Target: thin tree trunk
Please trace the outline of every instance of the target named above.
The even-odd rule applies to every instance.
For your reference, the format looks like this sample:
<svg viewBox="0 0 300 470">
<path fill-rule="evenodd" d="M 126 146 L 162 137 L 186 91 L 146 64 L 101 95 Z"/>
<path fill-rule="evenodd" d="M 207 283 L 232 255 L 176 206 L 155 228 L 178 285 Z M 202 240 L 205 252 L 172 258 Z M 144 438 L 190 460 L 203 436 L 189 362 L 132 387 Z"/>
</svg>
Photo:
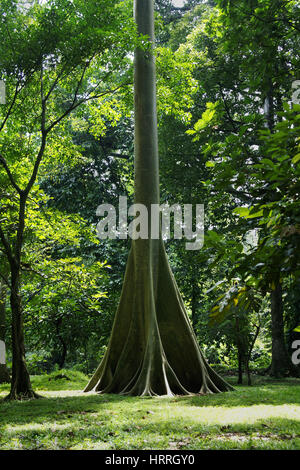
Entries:
<svg viewBox="0 0 300 470">
<path fill-rule="evenodd" d="M 120 302 L 116 315 L 110 340 L 105 356 L 85 390 L 94 390 L 105 393 L 117 393 L 135 395 L 165 395 L 199 393 L 212 393 L 233 389 L 211 369 L 204 359 L 191 326 L 174 278 L 171 272 L 161 235 L 156 239 L 141 239 L 133 240 L 127 264 Z M 151 204 L 159 204 L 159 186 L 155 63 L 152 51 L 139 49 L 135 52 L 135 203 L 143 204 L 148 210 L 148 233 L 151 234 Z M 139 32 L 149 37 L 154 45 L 154 25 L 153 0 L 135 0 L 135 16 Z"/>
<path fill-rule="evenodd" d="M 89 375 L 89 362 L 88 355 L 87 346 L 85 342 L 84 349 L 85 362 L 86 366 L 86 375 Z"/>
<path fill-rule="evenodd" d="M 253 339 L 249 346 L 248 351 L 245 358 L 245 369 L 247 376 L 247 380 L 248 386 L 251 386 L 252 384 L 250 368 L 249 364 L 250 364 L 251 355 L 256 341 L 260 331 L 260 324 L 256 326 L 256 331 Z"/>
<path fill-rule="evenodd" d="M 280 377 L 289 374 L 293 369 L 293 365 L 288 355 L 285 342 L 284 333 L 283 308 L 282 293 L 282 287 L 280 281 L 280 271 L 274 277 L 274 287 L 271 291 L 271 311 L 272 333 L 272 361 L 269 374 L 275 377 Z M 275 116 L 274 113 L 274 99 L 273 94 L 274 90 L 272 78 L 269 83 L 269 88 L 266 100 L 266 107 L 265 112 L 268 130 L 273 133 L 274 129 Z"/>
<path fill-rule="evenodd" d="M 243 382 L 243 356 L 241 352 L 238 347 L 238 379 L 237 383 L 240 384 L 244 383 Z"/>
<path fill-rule="evenodd" d="M 64 366 L 66 360 L 67 352 L 67 345 L 63 337 L 60 332 L 60 328 L 62 323 L 62 318 L 58 318 L 56 322 L 56 328 L 57 336 L 62 346 L 62 351 L 59 359 L 58 362 L 59 369 L 62 369 Z"/>
<path fill-rule="evenodd" d="M 243 374 L 244 354 L 244 350 L 241 337 L 239 319 L 237 316 L 235 319 L 236 339 L 236 343 L 238 354 L 238 379 L 237 383 L 242 385 L 243 381 Z"/>
<path fill-rule="evenodd" d="M 6 365 L 6 347 L 5 343 L 6 335 L 6 325 L 5 310 L 7 290 L 6 285 L 0 281 L 0 344 L 0 383 L 10 383 L 10 375 Z"/>
<path fill-rule="evenodd" d="M 274 288 L 271 292 L 271 307 L 272 329 L 272 360 L 270 372 L 270 375 L 276 377 L 281 377 L 294 372 L 294 367 L 288 354 L 285 342 L 284 333 L 283 308 L 282 293 L 282 289 L 279 277 L 277 277 Z"/>
<path fill-rule="evenodd" d="M 30 377 L 27 369 L 25 357 L 24 331 L 23 322 L 23 312 L 20 293 L 20 278 L 21 256 L 23 241 L 23 237 L 25 222 L 25 211 L 27 195 L 22 194 L 20 198 L 19 220 L 14 253 L 10 255 L 11 288 L 10 301 L 12 317 L 12 372 L 11 389 L 7 399 L 11 400 L 35 398 L 39 397 L 33 390 L 31 384 Z"/>
<path fill-rule="evenodd" d="M 12 376 L 10 393 L 7 399 L 21 399 L 36 398 L 38 395 L 33 392 L 28 371 L 27 368 L 25 358 L 25 351 L 23 327 L 23 314 L 19 289 L 20 291 L 20 273 L 17 265 L 11 272 L 11 293 L 10 300 L 12 316 Z"/>
<path fill-rule="evenodd" d="M 250 360 L 249 362 L 249 358 L 248 355 L 245 359 L 245 371 L 247 378 L 247 385 L 250 386 L 252 385 L 250 369 L 249 364 Z"/>
</svg>

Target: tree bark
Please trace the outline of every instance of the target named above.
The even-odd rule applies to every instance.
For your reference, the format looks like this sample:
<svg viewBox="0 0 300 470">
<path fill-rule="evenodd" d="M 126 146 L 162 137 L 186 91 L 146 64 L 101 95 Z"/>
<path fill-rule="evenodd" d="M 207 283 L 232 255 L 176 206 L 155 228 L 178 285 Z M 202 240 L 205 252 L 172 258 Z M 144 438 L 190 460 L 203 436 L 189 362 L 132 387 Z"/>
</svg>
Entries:
<svg viewBox="0 0 300 470">
<path fill-rule="evenodd" d="M 249 358 L 248 355 L 245 359 L 245 371 L 247 378 L 247 385 L 249 386 L 253 385 L 252 384 L 250 369 L 249 364 L 250 360 L 249 362 Z"/>
<path fill-rule="evenodd" d="M 282 293 L 282 289 L 279 277 L 276 278 L 274 288 L 271 292 L 271 309 L 272 331 L 272 361 L 270 371 L 270 375 L 276 377 L 282 377 L 294 372 L 294 367 L 288 354 L 285 342 L 284 333 L 283 308 Z"/>
<path fill-rule="evenodd" d="M 25 358 L 25 350 L 23 324 L 23 314 L 20 293 L 20 270 L 18 265 L 11 270 L 11 291 L 10 300 L 12 316 L 12 372 L 11 389 L 7 399 L 11 400 L 37 398 L 38 396 L 33 390 L 31 385 L 30 378 L 27 368 Z"/>
<path fill-rule="evenodd" d="M 236 341 L 236 342 L 238 361 L 238 379 L 237 383 L 239 384 L 243 384 L 243 368 L 245 355 L 244 352 L 243 338 L 241 337 L 240 326 L 239 318 L 237 316 L 235 319 Z"/>
<path fill-rule="evenodd" d="M 166 395 L 198 393 L 212 393 L 233 389 L 210 368 L 203 356 L 191 326 L 174 278 L 171 272 L 161 235 L 156 239 L 141 239 L 133 240 L 127 264 L 121 297 L 107 351 L 96 372 L 84 391 L 95 390 L 104 393 L 114 393 L 134 395 Z M 144 204 L 148 210 L 148 229 L 151 234 L 151 204 L 159 204 L 159 185 L 155 64 L 152 50 L 137 49 L 135 56 L 135 203 Z M 135 17 L 140 34 L 149 36 L 153 47 L 154 37 L 153 0 L 135 0 Z"/>
<path fill-rule="evenodd" d="M 256 331 L 253 338 L 252 342 L 250 342 L 246 356 L 245 361 L 245 369 L 247 376 L 247 380 L 248 386 L 251 386 L 252 384 L 251 374 L 250 367 L 250 362 L 251 356 L 254 346 L 259 334 L 260 330 L 260 321 L 259 323 L 256 327 Z"/>
<path fill-rule="evenodd" d="M 57 337 L 59 340 L 62 346 L 62 350 L 60 356 L 58 360 L 58 363 L 59 369 L 62 369 L 64 366 L 66 360 L 67 350 L 67 345 L 63 337 L 60 332 L 60 328 L 62 323 L 62 318 L 58 318 L 56 321 L 56 327 Z"/>
<path fill-rule="evenodd" d="M 288 355 L 285 342 L 284 333 L 283 308 L 282 293 L 282 289 L 280 281 L 280 272 L 276 272 L 274 278 L 274 289 L 271 290 L 271 301 L 272 345 L 272 360 L 269 375 L 276 377 L 281 377 L 287 375 L 292 372 L 293 374 L 294 367 L 291 360 Z M 274 110 L 274 88 L 272 79 L 270 79 L 268 93 L 266 99 L 266 108 L 265 112 L 268 128 L 273 134 L 274 130 L 275 115 Z"/>
<path fill-rule="evenodd" d="M 17 233 L 14 252 L 9 252 L 9 257 L 11 277 L 11 287 L 10 300 L 12 319 L 12 372 L 11 389 L 7 399 L 11 400 L 36 398 L 40 397 L 33 391 L 31 384 L 30 377 L 27 369 L 25 357 L 24 331 L 23 322 L 23 312 L 21 300 L 20 289 L 21 258 L 25 220 L 25 211 L 27 194 L 22 193 L 20 197 L 19 220 Z"/>
<path fill-rule="evenodd" d="M 238 350 L 238 379 L 237 383 L 239 384 L 243 384 L 243 356 L 239 349 Z"/>
<path fill-rule="evenodd" d="M 10 383 L 10 375 L 6 365 L 5 347 L 6 331 L 6 322 L 5 313 L 6 297 L 7 293 L 5 284 L 0 281 L 0 339 L 2 350 L 2 355 L 0 355 L 0 383 Z"/>
</svg>

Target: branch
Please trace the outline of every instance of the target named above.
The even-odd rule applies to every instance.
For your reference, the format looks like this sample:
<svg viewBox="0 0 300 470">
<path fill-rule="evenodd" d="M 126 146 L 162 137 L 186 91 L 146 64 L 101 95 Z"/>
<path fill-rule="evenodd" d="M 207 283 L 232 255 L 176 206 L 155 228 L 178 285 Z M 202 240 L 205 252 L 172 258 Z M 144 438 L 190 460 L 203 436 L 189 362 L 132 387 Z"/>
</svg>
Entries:
<svg viewBox="0 0 300 470">
<path fill-rule="evenodd" d="M 96 95 L 91 95 L 76 102 L 74 102 L 74 98 L 71 106 L 58 118 L 46 129 L 46 133 L 48 133 L 58 124 L 73 111 L 78 107 L 83 104 L 94 99 L 97 99 L 111 93 L 112 94 L 119 90 L 121 88 L 125 86 L 130 84 L 132 82 L 127 82 L 120 85 L 114 89 L 112 91 L 111 89 Z"/>
<path fill-rule="evenodd" d="M 33 74 L 30 74 L 21 86 L 19 89 L 20 80 L 17 81 L 16 87 L 13 99 L 10 105 L 4 120 L 0 126 L 0 132 L 1 132 L 5 125 L 12 112 L 13 107 L 16 101 L 17 97 L 21 90 L 25 88 L 25 87 L 29 81 L 32 75 Z"/>
<path fill-rule="evenodd" d="M 61 71 L 58 74 L 48 92 L 45 97 L 45 102 L 48 100 L 51 94 L 59 81 L 63 76 L 64 72 L 66 68 L 66 64 L 65 63 L 62 67 Z M 81 78 L 79 81 L 79 86 L 78 84 L 77 91 L 78 91 L 80 84 L 81 84 L 84 77 L 86 70 L 90 64 L 95 55 L 93 54 L 86 62 Z M 70 70 L 76 70 L 74 69 L 78 66 L 76 65 Z"/>
<path fill-rule="evenodd" d="M 9 288 L 10 286 L 9 282 L 7 278 L 6 279 L 4 275 L 3 277 L 3 273 L 2 275 L 0 271 L 0 276 L 4 282 Z"/>
<path fill-rule="evenodd" d="M 219 82 L 219 87 L 222 98 L 222 99 L 226 113 L 227 116 L 233 128 L 234 132 L 236 132 L 237 134 L 238 130 L 236 124 L 242 124 L 239 122 L 234 120 L 231 115 L 229 109 L 229 108 L 225 99 L 222 87 L 220 83 Z"/>
<path fill-rule="evenodd" d="M 27 263 L 21 262 L 21 270 L 26 271 L 28 271 L 33 273 L 43 278 L 44 279 L 48 279 L 48 276 L 47 276 L 40 272 L 34 269 Z"/>
<path fill-rule="evenodd" d="M 49 98 L 51 94 L 56 86 L 58 82 L 63 75 L 64 71 L 64 67 L 63 66 L 60 73 L 58 73 L 58 74 L 49 90 L 44 99 L 45 101 L 46 102 Z"/>
<path fill-rule="evenodd" d="M 39 289 L 29 295 L 29 296 L 25 303 L 24 301 L 24 306 L 28 304 L 32 299 L 42 291 L 47 284 L 43 284 Z"/>
<path fill-rule="evenodd" d="M 251 202 L 253 202 L 253 196 L 243 191 L 237 190 L 233 189 L 235 188 L 229 187 L 231 188 L 226 188 L 226 191 L 233 196 L 234 196 L 240 200 L 243 200 L 250 203 Z"/>
<path fill-rule="evenodd" d="M 41 63 L 41 86 L 40 90 L 41 96 L 41 104 L 42 108 L 41 119 L 41 128 L 42 136 L 46 135 L 45 134 L 46 113 L 46 100 L 44 96 L 44 91 L 43 72 L 43 63 Z"/>
<path fill-rule="evenodd" d="M 25 189 L 23 193 L 25 196 L 25 204 L 29 193 L 37 177 L 38 171 L 46 146 L 47 135 L 48 133 L 45 127 L 46 125 L 46 100 L 44 96 L 43 70 L 43 64 L 41 64 L 41 77 L 40 75 L 41 85 L 40 89 L 41 101 L 42 110 L 41 117 L 41 126 L 42 140 L 41 144 L 34 166 L 31 176 Z"/>
<path fill-rule="evenodd" d="M 269 18 L 268 22 L 267 19 L 266 18 L 262 18 L 257 15 L 252 11 L 251 12 L 247 12 L 242 8 L 235 4 L 236 8 L 241 11 L 241 12 L 247 16 L 252 16 L 258 20 L 264 23 L 269 22 L 267 23 L 276 23 L 276 21 L 280 21 L 284 23 L 285 24 L 287 24 L 293 28 L 298 31 L 300 31 L 300 28 L 298 27 L 293 23 L 283 14 L 283 18 Z"/>
<path fill-rule="evenodd" d="M 36 179 L 38 172 L 39 166 L 41 162 L 46 146 L 46 143 L 48 131 L 44 129 L 45 123 L 45 107 L 42 113 L 42 140 L 39 152 L 38 153 L 34 166 L 32 174 L 28 183 L 24 191 L 23 190 L 23 194 L 25 194 L 26 199 Z M 46 106 L 44 102 L 43 107 Z"/>
<path fill-rule="evenodd" d="M 74 95 L 73 103 L 72 104 L 74 105 L 77 99 L 78 94 L 80 87 L 82 84 L 86 71 L 90 64 L 90 61 L 88 61 L 85 63 L 85 67 L 84 65 L 83 70 L 77 85 Z"/>
<path fill-rule="evenodd" d="M 6 115 L 0 127 L 0 132 L 1 132 L 5 125 L 11 113 L 12 109 L 14 105 L 18 94 L 20 90 L 18 90 L 18 88 L 19 82 L 17 82 L 15 91 L 13 99 L 10 105 Z"/>
<path fill-rule="evenodd" d="M 81 84 L 82 84 L 85 73 L 90 64 L 90 63 L 92 59 L 88 60 L 83 68 L 82 73 L 79 80 L 78 81 L 76 89 L 74 95 L 73 100 L 71 105 L 66 112 L 62 115 L 60 120 L 67 116 L 75 107 L 76 102 Z M 57 80 L 56 79 L 48 94 L 46 98 L 47 100 L 51 92 L 54 88 L 57 82 Z M 59 120 L 55 120 L 53 124 L 48 127 L 49 131 L 56 125 L 56 123 L 60 122 Z M 95 87 L 97 88 L 101 82 Z"/>
<path fill-rule="evenodd" d="M 5 252 L 10 263 L 11 265 L 14 261 L 14 258 L 9 243 L 6 238 L 2 228 L 0 224 L 0 238 L 5 250 Z"/>
<path fill-rule="evenodd" d="M 15 181 L 11 172 L 8 166 L 6 161 L 2 155 L 0 153 L 0 162 L 4 168 L 8 176 L 12 186 L 13 186 L 20 195 L 22 194 L 22 190 L 21 189 Z"/>
</svg>

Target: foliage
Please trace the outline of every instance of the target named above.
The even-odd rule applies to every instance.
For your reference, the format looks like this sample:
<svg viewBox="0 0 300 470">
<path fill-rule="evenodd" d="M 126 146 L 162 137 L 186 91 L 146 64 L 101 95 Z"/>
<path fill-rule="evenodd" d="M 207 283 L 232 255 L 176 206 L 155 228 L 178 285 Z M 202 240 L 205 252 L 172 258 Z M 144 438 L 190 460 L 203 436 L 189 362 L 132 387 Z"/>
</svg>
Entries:
<svg viewBox="0 0 300 470">
<path fill-rule="evenodd" d="M 270 359 L 271 336 L 270 294 L 279 277 L 283 292 L 285 336 L 288 349 L 299 336 L 299 177 L 299 106 L 290 102 L 293 82 L 299 78 L 299 5 L 294 1 L 189 1 L 180 9 L 167 0 L 156 1 L 157 19 L 157 47 L 156 51 L 161 195 L 162 202 L 205 203 L 205 246 L 197 252 L 186 252 L 182 241 L 170 240 L 167 247 L 173 270 L 183 295 L 193 327 L 211 362 L 236 367 L 237 343 L 236 319 L 241 323 L 240 336 L 249 345 L 260 322 L 261 328 L 251 356 L 251 369 L 266 368 Z M 118 240 L 100 242 L 95 238 L 96 207 L 103 202 L 117 205 L 119 195 L 133 196 L 133 50 L 138 43 L 147 50 L 147 38 L 136 38 L 131 2 L 66 0 L 18 2 L 7 0 L 0 5 L 0 78 L 6 81 L 7 105 L 0 105 L 1 277 L 10 284 L 9 263 L 5 241 L 15 250 L 20 228 L 20 191 L 29 190 L 24 215 L 24 230 L 20 265 L 26 348 L 31 372 L 50 371 L 59 365 L 66 347 L 66 364 L 89 374 L 104 354 L 121 288 L 129 242 Z M 6 309 L 8 328 L 11 320 L 11 310 L 7 299 Z M 8 358 L 10 362 L 12 342 L 7 333 Z M 43 135 L 47 129 L 47 137 L 43 150 Z"/>
</svg>

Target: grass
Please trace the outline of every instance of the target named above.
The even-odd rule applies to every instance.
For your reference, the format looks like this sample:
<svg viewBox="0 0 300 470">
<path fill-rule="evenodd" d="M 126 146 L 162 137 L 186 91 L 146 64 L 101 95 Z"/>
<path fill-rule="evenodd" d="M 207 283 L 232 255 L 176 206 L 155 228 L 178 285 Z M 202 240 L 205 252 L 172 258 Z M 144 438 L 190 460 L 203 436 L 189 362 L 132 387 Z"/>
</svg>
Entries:
<svg viewBox="0 0 300 470">
<path fill-rule="evenodd" d="M 257 378 L 252 387 L 236 386 L 235 392 L 207 396 L 144 398 L 109 395 L 85 394 L 81 392 L 88 379 L 81 373 L 69 371 L 61 371 L 49 375 L 32 377 L 33 387 L 47 399 L 19 402 L 0 402 L 0 449 L 75 449 L 131 449 L 183 449 L 300 449 L 300 395 L 299 391 L 300 379 L 291 379 L 272 381 L 265 378 Z M 0 390 L 0 397 L 4 397 L 9 387 L 1 385 Z M 234 377 L 229 380 L 234 383 Z"/>
</svg>

